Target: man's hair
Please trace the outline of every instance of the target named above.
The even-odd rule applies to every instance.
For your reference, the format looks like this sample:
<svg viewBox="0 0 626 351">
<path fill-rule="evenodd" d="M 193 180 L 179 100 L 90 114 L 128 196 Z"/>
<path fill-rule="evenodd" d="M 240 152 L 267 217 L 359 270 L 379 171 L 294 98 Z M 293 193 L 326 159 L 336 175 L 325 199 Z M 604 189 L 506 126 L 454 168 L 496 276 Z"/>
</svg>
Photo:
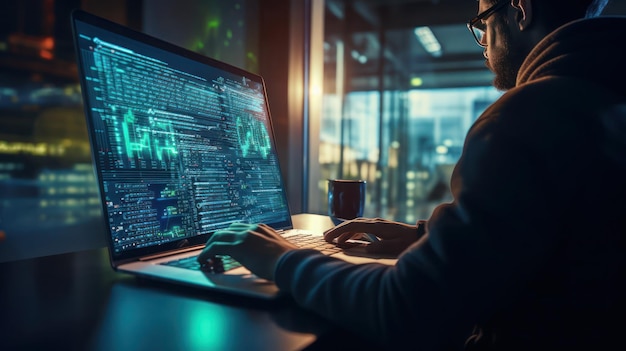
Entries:
<svg viewBox="0 0 626 351">
<path fill-rule="evenodd" d="M 531 0 L 533 3 L 533 7 L 542 18 L 546 27 L 554 29 L 562 25 L 575 20 L 586 18 L 596 17 L 600 15 L 610 0 Z"/>
<path fill-rule="evenodd" d="M 563 14 L 562 19 L 567 18 L 571 20 L 582 18 L 596 17 L 600 15 L 610 0 L 540 0 L 537 2 L 533 1 L 533 5 L 538 5 L 550 9 L 552 13 L 557 13 L 559 12 Z M 488 0 L 488 3 L 492 5 L 499 1 L 497 0 Z"/>
<path fill-rule="evenodd" d="M 531 0 L 536 13 L 540 15 L 543 20 L 546 21 L 545 26 L 554 29 L 564 24 L 577 19 L 596 17 L 600 15 L 610 0 Z M 494 4 L 499 0 L 488 0 L 488 3 Z"/>
<path fill-rule="evenodd" d="M 608 4 L 609 0 L 593 0 L 588 6 L 585 18 L 595 17 L 599 16 L 602 12 L 606 6 Z"/>
</svg>

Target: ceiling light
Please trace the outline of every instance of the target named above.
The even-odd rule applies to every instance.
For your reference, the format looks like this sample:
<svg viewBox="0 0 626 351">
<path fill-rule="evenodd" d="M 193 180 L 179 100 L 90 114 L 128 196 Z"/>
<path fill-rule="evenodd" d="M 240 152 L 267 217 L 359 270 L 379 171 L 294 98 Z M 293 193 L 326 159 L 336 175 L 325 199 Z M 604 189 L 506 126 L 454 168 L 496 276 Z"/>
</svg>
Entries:
<svg viewBox="0 0 626 351">
<path fill-rule="evenodd" d="M 429 27 L 425 26 L 415 28 L 414 32 L 417 38 L 428 53 L 435 57 L 440 57 L 442 54 L 442 49 L 441 45 Z"/>
</svg>

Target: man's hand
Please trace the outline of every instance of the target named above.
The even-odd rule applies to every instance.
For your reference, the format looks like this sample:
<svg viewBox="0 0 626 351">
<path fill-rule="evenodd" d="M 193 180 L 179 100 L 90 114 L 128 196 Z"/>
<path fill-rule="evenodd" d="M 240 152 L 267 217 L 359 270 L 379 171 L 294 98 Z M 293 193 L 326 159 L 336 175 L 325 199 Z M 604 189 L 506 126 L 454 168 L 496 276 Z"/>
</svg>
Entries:
<svg viewBox="0 0 626 351">
<path fill-rule="evenodd" d="M 418 225 L 413 225 L 377 218 L 356 218 L 342 223 L 324 233 L 324 237 L 327 242 L 336 244 L 341 247 L 351 247 L 347 240 L 352 239 L 359 239 L 363 237 L 365 233 L 376 236 L 380 241 L 373 241 L 365 248 L 367 252 L 379 254 L 385 254 L 398 255 L 409 246 L 420 238 L 424 231 L 422 227 L 418 232 Z M 421 221 L 419 225 L 425 225 L 425 221 Z"/>
<path fill-rule="evenodd" d="M 256 275 L 262 278 L 270 280 L 274 280 L 274 272 L 276 264 L 281 255 L 288 251 L 299 248 L 288 241 L 273 229 L 265 224 L 253 225 L 255 224 L 233 223 L 226 229 L 216 231 L 208 240 L 205 248 L 198 257 L 199 264 L 204 264 L 217 255 L 226 255 L 230 256 L 247 268 Z"/>
</svg>

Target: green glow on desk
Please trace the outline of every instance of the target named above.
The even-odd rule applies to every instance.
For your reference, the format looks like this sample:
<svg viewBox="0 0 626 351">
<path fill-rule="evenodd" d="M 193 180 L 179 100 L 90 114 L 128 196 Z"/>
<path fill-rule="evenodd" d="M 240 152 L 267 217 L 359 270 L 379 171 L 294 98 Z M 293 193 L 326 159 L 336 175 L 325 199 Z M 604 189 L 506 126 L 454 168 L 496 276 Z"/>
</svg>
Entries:
<svg viewBox="0 0 626 351">
<path fill-rule="evenodd" d="M 225 314 L 223 309 L 217 306 L 203 305 L 199 309 L 197 305 L 193 310 L 189 312 L 189 326 L 185 329 L 190 333 L 186 339 L 190 344 L 188 349 L 218 350 L 223 348 L 229 342 L 224 337 L 227 333 L 227 329 L 229 326 L 228 318 L 224 318 Z"/>
<path fill-rule="evenodd" d="M 236 321 L 241 322 L 239 312 L 227 306 L 162 291 L 155 289 L 117 284 L 113 287 L 100 330 L 94 340 L 95 350 L 182 350 L 186 351 L 199 350 L 228 350 L 237 340 L 241 332 Z"/>
</svg>

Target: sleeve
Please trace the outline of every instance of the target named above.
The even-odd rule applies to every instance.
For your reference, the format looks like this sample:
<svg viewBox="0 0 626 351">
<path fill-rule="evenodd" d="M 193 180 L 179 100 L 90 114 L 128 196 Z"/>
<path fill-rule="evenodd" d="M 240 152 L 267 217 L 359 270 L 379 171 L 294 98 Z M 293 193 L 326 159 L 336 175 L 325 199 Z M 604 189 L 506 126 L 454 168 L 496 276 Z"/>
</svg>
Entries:
<svg viewBox="0 0 626 351">
<path fill-rule="evenodd" d="M 387 346 L 411 345 L 413 349 L 461 348 L 475 324 L 513 303 L 525 290 L 531 278 L 541 267 L 559 241 L 558 218 L 563 215 L 548 198 L 565 202 L 572 201 L 563 195 L 568 186 L 567 181 L 550 176 L 550 168 L 561 166 L 547 164 L 539 131 L 519 128 L 514 121 L 505 128 L 493 117 L 503 112 L 492 109 L 483 115 L 471 129 L 461 158 L 452 176 L 453 203 L 438 206 L 428 221 L 427 234 L 405 251 L 394 266 L 374 264 L 355 265 L 308 250 L 293 251 L 284 255 L 276 266 L 276 282 L 279 287 L 290 292 L 298 303 L 363 336 Z"/>
</svg>

